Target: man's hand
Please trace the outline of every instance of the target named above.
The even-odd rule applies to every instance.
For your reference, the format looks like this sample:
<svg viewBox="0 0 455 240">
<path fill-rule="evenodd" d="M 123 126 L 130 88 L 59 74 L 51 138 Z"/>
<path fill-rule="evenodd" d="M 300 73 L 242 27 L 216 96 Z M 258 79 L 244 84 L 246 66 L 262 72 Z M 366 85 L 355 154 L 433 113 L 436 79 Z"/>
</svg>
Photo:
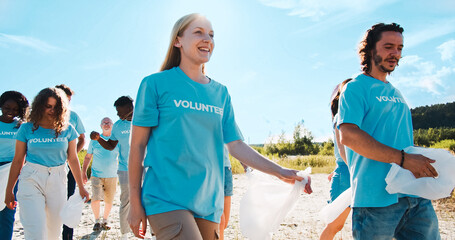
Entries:
<svg viewBox="0 0 455 240">
<path fill-rule="evenodd" d="M 435 160 L 433 160 L 422 155 L 418 154 L 409 154 L 405 153 L 404 157 L 403 168 L 407 169 L 407 170 L 411 171 L 416 178 L 425 177 L 437 177 L 438 175 L 437 171 L 434 168 L 434 167 L 430 164 L 435 162 Z"/>
<path fill-rule="evenodd" d="M 100 138 L 100 134 L 98 132 L 94 131 L 93 130 L 90 134 L 90 136 L 91 140 L 95 140 L 96 141 Z"/>
</svg>

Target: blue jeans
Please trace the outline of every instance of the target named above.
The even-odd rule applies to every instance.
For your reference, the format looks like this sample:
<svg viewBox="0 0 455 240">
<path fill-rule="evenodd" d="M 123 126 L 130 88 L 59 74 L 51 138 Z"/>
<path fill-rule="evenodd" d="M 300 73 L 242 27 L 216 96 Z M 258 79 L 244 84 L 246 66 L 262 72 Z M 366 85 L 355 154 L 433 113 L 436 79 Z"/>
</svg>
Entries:
<svg viewBox="0 0 455 240">
<path fill-rule="evenodd" d="M 12 210 L 8 208 L 5 205 L 5 208 L 1 211 L 0 212 L 0 239 L 12 239 L 13 229 L 15 218 L 16 209 Z M 16 198 L 18 186 L 18 181 L 15 186 L 14 191 L 15 198 Z"/>
<path fill-rule="evenodd" d="M 350 175 L 349 170 L 346 164 L 338 164 L 337 162 L 337 166 L 332 177 L 332 180 L 330 192 L 330 199 L 332 203 L 341 193 L 342 193 L 350 187 Z"/>
<path fill-rule="evenodd" d="M 426 239 L 436 240 L 441 239 L 438 226 L 438 220 L 430 200 L 420 198 L 404 197 L 399 199 L 398 203 L 385 207 L 357 207 L 353 208 L 352 222 L 353 234 L 354 239 L 382 240 L 395 238 L 398 240 L 406 239 L 413 240 L 428 240 Z"/>
<path fill-rule="evenodd" d="M 224 167 L 225 171 L 224 188 L 224 196 L 232 196 L 233 194 L 233 180 L 232 171 L 230 167 Z"/>
</svg>

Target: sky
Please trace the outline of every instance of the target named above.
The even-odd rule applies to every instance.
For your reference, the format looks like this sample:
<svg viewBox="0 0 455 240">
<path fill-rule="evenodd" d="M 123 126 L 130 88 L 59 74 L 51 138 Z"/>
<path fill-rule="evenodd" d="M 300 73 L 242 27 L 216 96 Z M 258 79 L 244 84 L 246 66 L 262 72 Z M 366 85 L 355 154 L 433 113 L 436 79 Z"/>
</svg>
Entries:
<svg viewBox="0 0 455 240">
<path fill-rule="evenodd" d="M 291 136 L 295 125 L 302 122 L 317 142 L 327 140 L 332 135 L 329 99 L 333 88 L 343 80 L 361 73 L 357 47 L 366 30 L 376 23 L 399 23 L 405 30 L 403 56 L 398 67 L 387 79 L 401 91 L 411 108 L 455 101 L 455 0 L 432 1 L 366 0 L 219 0 L 115 1 L 111 0 L 51 1 L 0 0 L 0 91 L 14 90 L 22 92 L 31 102 L 41 89 L 63 83 L 75 90 L 70 106 L 81 118 L 88 134 L 92 130 L 100 131 L 100 120 L 106 116 L 118 121 L 113 103 L 119 96 L 128 95 L 135 99 L 138 87 L 143 78 L 158 71 L 169 44 L 170 33 L 175 21 L 184 15 L 195 12 L 200 13 L 211 21 L 215 34 L 215 48 L 210 62 L 206 64 L 206 75 L 228 87 L 231 96 L 237 122 L 248 144 L 262 144 L 283 132 Z"/>
</svg>

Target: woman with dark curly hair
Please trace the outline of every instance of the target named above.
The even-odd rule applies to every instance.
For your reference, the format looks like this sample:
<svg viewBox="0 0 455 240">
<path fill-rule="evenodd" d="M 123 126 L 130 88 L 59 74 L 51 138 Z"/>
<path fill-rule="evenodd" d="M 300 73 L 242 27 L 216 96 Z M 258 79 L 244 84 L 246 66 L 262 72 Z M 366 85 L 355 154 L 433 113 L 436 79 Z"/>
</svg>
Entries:
<svg viewBox="0 0 455 240">
<path fill-rule="evenodd" d="M 29 105 L 27 98 L 19 92 L 15 91 L 5 91 L 0 97 L 0 106 L 2 114 L 0 117 L 0 166 L 8 167 L 12 161 L 14 156 L 14 151 L 16 140 L 16 134 L 21 124 L 25 119 Z M 0 239 L 11 239 L 12 237 L 15 214 L 16 211 L 6 207 L 0 211 Z M 18 191 L 16 186 L 14 189 L 14 195 Z"/>
<path fill-rule="evenodd" d="M 17 133 L 16 149 L 10 172 L 6 190 L 5 203 L 12 210 L 16 205 L 13 190 L 19 177 L 17 198 L 21 208 L 20 215 L 20 220 L 24 228 L 25 239 L 58 239 L 62 230 L 62 221 L 59 214 L 66 201 L 66 173 L 65 162 L 68 158 L 68 164 L 72 171 L 79 189 L 79 194 L 88 201 L 89 195 L 83 185 L 80 167 L 76 152 L 77 131 L 68 122 L 68 100 L 63 91 L 55 88 L 45 88 L 35 97 L 27 123 L 22 124 Z M 24 160 L 28 161 L 24 166 Z"/>
</svg>

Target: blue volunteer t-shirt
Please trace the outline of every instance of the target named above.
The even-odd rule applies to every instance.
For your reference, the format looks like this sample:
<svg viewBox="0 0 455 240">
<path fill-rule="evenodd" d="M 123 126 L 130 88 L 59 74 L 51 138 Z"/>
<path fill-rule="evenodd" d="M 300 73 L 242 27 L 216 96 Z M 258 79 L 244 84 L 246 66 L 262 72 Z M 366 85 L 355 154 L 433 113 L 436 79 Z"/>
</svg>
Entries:
<svg viewBox="0 0 455 240">
<path fill-rule="evenodd" d="M 69 123 L 74 127 L 78 134 L 78 135 L 83 134 L 85 133 L 85 129 L 80 118 L 77 113 L 73 112 L 75 111 L 70 111 L 70 116 Z"/>
<path fill-rule="evenodd" d="M 56 138 L 54 129 L 47 129 L 40 127 L 33 132 L 32 133 L 33 123 L 23 123 L 17 133 L 17 140 L 27 144 L 26 161 L 44 166 L 51 167 L 59 166 L 65 163 L 67 158 L 68 143 L 78 137 L 77 132 L 71 124 Z"/>
<path fill-rule="evenodd" d="M 226 146 L 224 148 L 224 166 L 227 167 L 231 168 L 231 163 L 229 157 L 229 152 Z"/>
<path fill-rule="evenodd" d="M 105 149 L 100 145 L 98 141 L 91 140 L 87 150 L 87 154 L 93 154 L 93 157 L 91 169 L 92 176 L 100 178 L 110 178 L 117 177 L 118 159 L 119 154 L 118 147 L 111 151 Z M 108 140 L 109 136 L 100 135 L 104 140 Z"/>
<path fill-rule="evenodd" d="M 119 155 L 119 161 L 118 170 L 121 171 L 128 171 L 128 161 L 130 145 L 129 141 L 130 139 L 131 125 L 131 121 L 123 120 L 119 120 L 114 123 L 112 130 L 110 139 L 116 141 L 118 141 Z"/>
<path fill-rule="evenodd" d="M 338 114 L 336 114 L 333 118 L 332 122 L 333 124 L 333 130 L 334 148 L 334 154 L 336 161 L 337 165 L 341 166 L 346 165 L 346 164 L 342 158 L 339 152 L 339 147 L 338 147 L 336 139 L 335 128 L 337 124 Z"/>
<path fill-rule="evenodd" d="M 411 114 L 409 108 L 400 92 L 390 83 L 386 83 L 368 76 L 361 74 L 345 86 L 339 102 L 339 114 L 338 127 L 344 123 L 351 123 L 356 125 L 375 139 L 381 143 L 393 148 L 400 150 L 413 145 L 413 132 Z M 366 158 L 358 154 L 346 147 L 346 152 L 351 175 L 351 183 L 353 195 L 352 207 L 384 207 L 398 202 L 399 194 L 389 194 L 385 189 L 386 185 L 385 178 L 392 164 L 377 161 Z"/>
<path fill-rule="evenodd" d="M 15 152 L 16 136 L 17 132 L 19 128 L 17 126 L 18 122 L 19 121 L 15 120 L 11 123 L 5 123 L 0 121 L 0 162 L 10 162 L 13 160 Z"/>
<path fill-rule="evenodd" d="M 206 84 L 200 84 L 190 79 L 178 66 L 171 69 L 154 74 L 144 78 L 139 88 L 133 118 L 133 126 L 152 127 L 147 147 L 147 152 L 144 162 L 144 166 L 149 168 L 146 173 L 142 190 L 142 200 L 147 215 L 157 214 L 177 210 L 188 210 L 193 212 L 194 216 L 218 223 L 223 212 L 224 191 L 224 144 L 243 138 L 236 124 L 229 94 L 226 87 L 213 80 Z"/>
</svg>

